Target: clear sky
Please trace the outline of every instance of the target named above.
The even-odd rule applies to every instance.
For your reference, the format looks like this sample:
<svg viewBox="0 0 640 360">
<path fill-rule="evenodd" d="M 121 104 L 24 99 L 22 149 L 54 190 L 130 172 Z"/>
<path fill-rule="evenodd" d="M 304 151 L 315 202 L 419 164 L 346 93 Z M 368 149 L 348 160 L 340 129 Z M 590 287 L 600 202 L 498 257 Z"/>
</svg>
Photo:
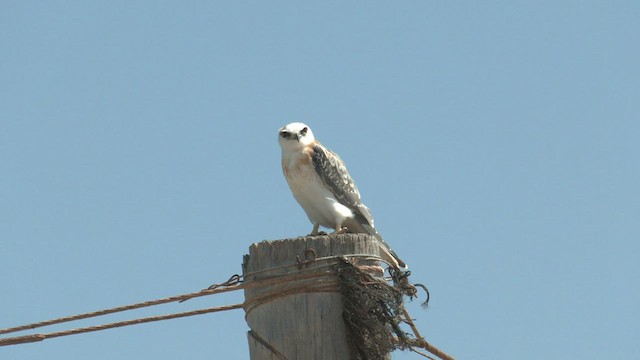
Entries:
<svg viewBox="0 0 640 360">
<path fill-rule="evenodd" d="M 240 264 L 251 242 L 305 235 L 312 227 L 291 194 L 280 171 L 277 128 L 295 120 L 309 124 L 320 141 L 343 157 L 382 233 L 411 268 L 413 281 L 428 284 L 432 297 L 430 309 L 421 311 L 416 300 L 408 306 L 427 340 L 461 359 L 637 359 L 640 328 L 640 158 L 638 142 L 640 135 L 640 3 L 636 1 L 232 1 L 4 1 L 0 3 L 0 328 L 199 290 L 241 271 Z M 0 348 L 1 359 L 249 359 L 243 311 L 235 311 L 48 340 L 41 343 Z M 240 292 L 104 318 L 108 321 L 242 302 Z M 394 359 L 418 359 L 418 354 L 395 353 Z M 41 331 L 96 324 L 91 320 Z"/>
</svg>

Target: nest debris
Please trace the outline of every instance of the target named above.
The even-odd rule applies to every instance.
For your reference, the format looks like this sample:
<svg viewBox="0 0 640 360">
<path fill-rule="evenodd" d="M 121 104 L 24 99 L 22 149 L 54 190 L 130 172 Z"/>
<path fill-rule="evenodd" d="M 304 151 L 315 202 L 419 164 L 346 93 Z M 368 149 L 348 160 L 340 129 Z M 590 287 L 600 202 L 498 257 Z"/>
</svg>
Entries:
<svg viewBox="0 0 640 360">
<path fill-rule="evenodd" d="M 374 360 L 385 359 L 389 353 L 397 349 L 406 349 L 410 347 L 411 337 L 401 329 L 403 306 L 403 294 L 409 295 L 407 289 L 402 286 L 394 287 L 382 280 L 378 279 L 363 271 L 346 259 L 342 259 L 339 264 L 338 274 L 344 303 L 343 318 L 346 324 L 348 341 L 352 360 Z M 413 291 L 412 295 L 415 295 L 415 287 Z M 405 281 L 405 286 L 409 284 Z"/>
</svg>

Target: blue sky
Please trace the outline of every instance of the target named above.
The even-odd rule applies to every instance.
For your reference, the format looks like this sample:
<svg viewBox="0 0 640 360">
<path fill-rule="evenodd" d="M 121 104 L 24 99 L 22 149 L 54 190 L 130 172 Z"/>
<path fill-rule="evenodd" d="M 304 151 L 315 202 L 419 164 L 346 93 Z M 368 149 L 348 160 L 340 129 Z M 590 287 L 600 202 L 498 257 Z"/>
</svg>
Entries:
<svg viewBox="0 0 640 360">
<path fill-rule="evenodd" d="M 291 195 L 279 168 L 278 127 L 297 120 L 309 124 L 320 141 L 343 157 L 374 215 L 380 232 L 411 267 L 413 281 L 428 284 L 433 298 L 426 313 L 415 302 L 408 305 L 426 339 L 461 359 L 591 359 L 636 357 L 640 318 L 639 253 L 640 217 L 640 94 L 639 2 L 633 1 L 535 1 L 277 2 L 5 1 L 0 5 L 0 240 L 0 328 L 198 290 L 240 271 L 242 256 L 253 242 L 308 234 L 311 224 Z M 234 311 L 0 348 L 2 359 L 144 358 L 248 359 L 244 313 Z M 107 321 L 242 302 L 241 292 L 108 317 Z M 394 359 L 419 359 L 412 353 L 395 353 Z M 96 324 L 88 320 L 71 326 Z M 69 327 L 42 328 L 46 332 Z"/>
</svg>

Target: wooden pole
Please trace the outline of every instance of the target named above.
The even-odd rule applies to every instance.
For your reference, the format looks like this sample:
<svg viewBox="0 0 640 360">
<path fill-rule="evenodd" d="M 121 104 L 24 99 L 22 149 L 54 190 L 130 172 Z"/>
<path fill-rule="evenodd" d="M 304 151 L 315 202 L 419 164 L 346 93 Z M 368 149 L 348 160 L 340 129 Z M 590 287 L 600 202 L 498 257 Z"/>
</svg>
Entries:
<svg viewBox="0 0 640 360">
<path fill-rule="evenodd" d="M 253 282 L 262 286 L 245 288 L 245 316 L 250 329 L 248 336 L 251 360 L 299 359 L 312 360 L 342 360 L 350 358 L 350 354 L 344 322 L 342 317 L 343 305 L 337 275 L 325 273 L 331 271 L 323 257 L 358 254 L 367 254 L 379 257 L 379 244 L 374 237 L 364 234 L 343 234 L 332 236 L 314 236 L 272 241 L 265 241 L 251 245 L 248 254 L 244 258 L 243 269 L 246 283 Z M 373 265 L 378 263 L 370 260 L 362 260 L 358 264 Z M 374 276 L 383 276 L 379 270 Z"/>
</svg>

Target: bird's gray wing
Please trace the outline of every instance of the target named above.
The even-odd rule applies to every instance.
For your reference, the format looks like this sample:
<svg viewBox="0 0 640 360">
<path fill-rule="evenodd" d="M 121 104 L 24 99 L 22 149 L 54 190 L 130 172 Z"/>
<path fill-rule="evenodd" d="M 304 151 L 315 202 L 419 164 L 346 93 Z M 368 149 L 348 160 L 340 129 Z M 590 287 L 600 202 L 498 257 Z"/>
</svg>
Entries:
<svg viewBox="0 0 640 360">
<path fill-rule="evenodd" d="M 344 162 L 340 159 L 338 155 L 325 148 L 321 144 L 317 143 L 313 146 L 312 163 L 317 174 L 339 203 L 347 207 L 353 211 L 355 218 L 346 223 L 347 227 L 351 232 L 360 233 L 367 233 L 376 237 L 381 243 L 384 248 L 384 252 L 389 255 L 388 261 L 393 264 L 395 262 L 398 267 L 407 269 L 407 265 L 397 256 L 374 227 L 374 222 L 370 209 L 361 202 L 359 190 L 348 172 Z"/>
<path fill-rule="evenodd" d="M 312 162 L 314 169 L 320 178 L 339 203 L 351 209 L 357 217 L 361 217 L 367 224 L 373 228 L 374 222 L 370 211 L 361 201 L 359 190 L 350 175 L 344 163 L 339 156 L 318 143 L 313 146 Z"/>
</svg>

